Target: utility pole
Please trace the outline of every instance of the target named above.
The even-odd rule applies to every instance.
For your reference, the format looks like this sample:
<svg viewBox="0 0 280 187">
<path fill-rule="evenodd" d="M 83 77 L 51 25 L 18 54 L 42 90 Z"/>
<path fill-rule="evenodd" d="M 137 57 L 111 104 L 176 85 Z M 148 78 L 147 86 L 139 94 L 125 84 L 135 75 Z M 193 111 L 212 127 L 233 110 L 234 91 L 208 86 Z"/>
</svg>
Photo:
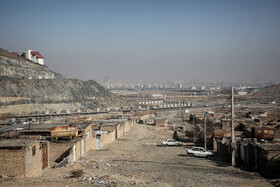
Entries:
<svg viewBox="0 0 280 187">
<path fill-rule="evenodd" d="M 193 141 L 195 144 L 195 114 L 193 114 Z"/>
<path fill-rule="evenodd" d="M 206 148 L 207 146 L 206 143 L 207 145 L 206 140 L 206 121 L 207 123 L 206 116 L 207 112 L 205 112 L 204 115 L 204 147 L 205 151 L 207 148 Z"/>
<path fill-rule="evenodd" d="M 279 103 L 278 96 L 279 87 L 278 89 L 279 85 L 277 88 L 277 98 L 276 103 Z"/>
<path fill-rule="evenodd" d="M 232 166 L 235 166 L 236 162 L 235 164 L 235 148 L 236 150 L 235 141 L 234 125 L 234 88 L 232 85 L 232 93 L 231 98 L 232 96 L 232 102 L 231 106 L 232 110 L 231 119 L 231 140 L 232 156 Z"/>
</svg>

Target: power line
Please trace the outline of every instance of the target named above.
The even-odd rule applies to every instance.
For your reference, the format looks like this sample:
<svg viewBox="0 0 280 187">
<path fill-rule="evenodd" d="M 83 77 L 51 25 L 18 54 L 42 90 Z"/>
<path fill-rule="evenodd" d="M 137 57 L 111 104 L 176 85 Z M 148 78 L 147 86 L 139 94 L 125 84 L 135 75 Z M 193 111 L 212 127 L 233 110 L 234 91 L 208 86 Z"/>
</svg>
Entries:
<svg viewBox="0 0 280 187">
<path fill-rule="evenodd" d="M 222 106 L 223 107 L 221 107 L 216 111 L 214 112 L 217 113 L 222 109 L 224 109 L 225 106 L 232 97 L 231 95 L 224 103 Z"/>
</svg>

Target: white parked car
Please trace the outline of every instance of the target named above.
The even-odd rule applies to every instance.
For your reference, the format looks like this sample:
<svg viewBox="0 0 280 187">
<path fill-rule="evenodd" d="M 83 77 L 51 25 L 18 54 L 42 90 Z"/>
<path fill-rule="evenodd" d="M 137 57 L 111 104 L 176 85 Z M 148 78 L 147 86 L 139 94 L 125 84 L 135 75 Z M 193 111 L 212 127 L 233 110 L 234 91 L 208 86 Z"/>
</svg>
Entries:
<svg viewBox="0 0 280 187">
<path fill-rule="evenodd" d="M 187 151 L 187 155 L 193 156 L 204 157 L 213 157 L 214 155 L 214 153 L 212 152 L 206 151 L 204 148 L 200 147 L 194 147 L 188 150 Z"/>
<path fill-rule="evenodd" d="M 165 145 L 168 146 L 166 145 L 171 146 L 178 146 L 182 145 L 182 142 L 174 140 L 175 139 L 166 139 L 168 140 L 162 141 L 162 145 Z"/>
<path fill-rule="evenodd" d="M 25 128 L 15 128 L 14 131 L 20 131 L 24 129 Z"/>
</svg>

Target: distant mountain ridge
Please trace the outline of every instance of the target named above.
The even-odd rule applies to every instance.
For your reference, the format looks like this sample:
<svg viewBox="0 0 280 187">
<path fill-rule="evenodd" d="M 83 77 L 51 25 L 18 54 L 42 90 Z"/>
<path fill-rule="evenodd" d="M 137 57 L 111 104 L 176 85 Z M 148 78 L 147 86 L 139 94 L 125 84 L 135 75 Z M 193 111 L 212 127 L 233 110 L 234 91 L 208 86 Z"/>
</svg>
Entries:
<svg viewBox="0 0 280 187">
<path fill-rule="evenodd" d="M 105 108 L 109 107 L 112 108 L 119 107 L 127 108 L 131 106 L 129 102 L 111 93 L 95 81 L 91 80 L 87 81 L 83 81 L 76 79 L 67 79 L 60 74 L 51 70 L 46 66 L 35 63 L 9 51 L 0 48 L 0 114 L 14 113 L 18 114 L 39 113 L 43 113 L 47 111 L 54 112 L 84 110 L 89 110 L 99 108 Z"/>
<path fill-rule="evenodd" d="M 267 87 L 264 88 L 258 92 L 254 93 L 254 95 L 270 96 L 277 96 L 278 93 L 280 99 L 280 84 L 276 85 L 274 85 Z"/>
</svg>

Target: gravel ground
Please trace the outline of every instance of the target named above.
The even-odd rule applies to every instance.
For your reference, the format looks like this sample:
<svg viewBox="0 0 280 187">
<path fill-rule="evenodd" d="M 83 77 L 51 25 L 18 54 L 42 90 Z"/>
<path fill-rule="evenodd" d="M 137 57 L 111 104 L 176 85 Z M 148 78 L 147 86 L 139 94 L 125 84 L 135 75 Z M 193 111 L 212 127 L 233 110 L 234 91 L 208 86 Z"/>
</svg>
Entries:
<svg viewBox="0 0 280 187">
<path fill-rule="evenodd" d="M 192 157 L 186 155 L 187 148 L 183 146 L 177 147 L 167 147 L 157 146 L 162 140 L 172 137 L 172 132 L 163 129 L 142 125 L 136 125 L 130 132 L 106 147 L 99 151 L 94 150 L 87 153 L 85 157 L 74 163 L 66 167 L 53 169 L 48 169 L 44 172 L 42 177 L 34 178 L 16 179 L 4 179 L 0 180 L 0 186 L 94 186 L 185 186 L 213 186 L 217 187 L 234 186 L 272 186 L 270 183 L 256 173 L 246 172 L 236 168 L 231 167 L 227 163 L 220 161 L 216 158 L 211 159 Z M 75 178 L 71 177 L 70 170 L 82 169 L 84 173 L 82 177 Z"/>
</svg>

